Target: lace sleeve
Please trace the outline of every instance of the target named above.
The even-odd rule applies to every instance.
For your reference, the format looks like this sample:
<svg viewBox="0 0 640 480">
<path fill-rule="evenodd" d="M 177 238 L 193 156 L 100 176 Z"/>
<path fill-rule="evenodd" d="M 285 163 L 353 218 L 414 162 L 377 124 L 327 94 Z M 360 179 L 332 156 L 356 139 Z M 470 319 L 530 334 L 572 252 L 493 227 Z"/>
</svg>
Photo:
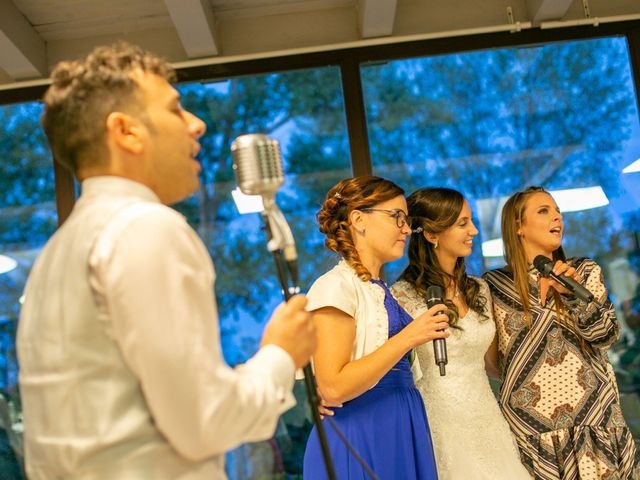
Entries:
<svg viewBox="0 0 640 480">
<path fill-rule="evenodd" d="M 404 310 L 413 318 L 415 318 L 427 309 L 426 303 L 424 301 L 419 295 L 413 286 L 404 280 L 401 280 L 392 285 L 390 289 L 393 295 Z"/>
</svg>

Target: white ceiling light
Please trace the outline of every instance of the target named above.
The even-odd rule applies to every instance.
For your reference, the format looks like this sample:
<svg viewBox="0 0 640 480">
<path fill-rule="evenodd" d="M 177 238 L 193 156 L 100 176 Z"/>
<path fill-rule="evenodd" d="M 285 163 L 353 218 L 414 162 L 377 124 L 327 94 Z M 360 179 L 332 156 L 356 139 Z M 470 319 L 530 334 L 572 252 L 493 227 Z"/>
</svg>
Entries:
<svg viewBox="0 0 640 480">
<path fill-rule="evenodd" d="M 17 262 L 13 258 L 3 255 L 0 254 L 0 274 L 6 273 L 10 271 L 11 271 L 17 267 Z"/>
<path fill-rule="evenodd" d="M 640 172 L 640 158 L 638 159 L 627 166 L 622 170 L 622 173 L 635 173 Z"/>
<path fill-rule="evenodd" d="M 594 187 L 576 188 L 562 190 L 550 191 L 551 196 L 553 197 L 562 213 L 586 210 L 608 205 L 609 201 L 604 192 L 601 186 L 592 186 Z"/>
<path fill-rule="evenodd" d="M 562 213 L 586 210 L 601 207 L 609 204 L 609 201 L 601 186 L 592 186 L 594 187 L 577 188 L 551 191 L 549 192 L 557 203 L 559 208 Z M 482 253 L 485 258 L 494 257 L 504 257 L 504 246 L 501 238 L 496 238 L 482 242 Z M 501 197 L 498 203 L 503 206 L 508 197 Z M 480 207 L 482 202 L 487 200 L 480 200 Z"/>
<path fill-rule="evenodd" d="M 240 214 L 254 213 L 258 213 L 264 210 L 263 200 L 261 195 L 247 195 L 241 192 L 239 188 L 235 188 L 231 193 L 235 204 Z"/>
<path fill-rule="evenodd" d="M 482 251 L 483 257 L 504 257 L 504 248 L 503 244 L 502 239 L 498 238 L 482 242 Z"/>
</svg>

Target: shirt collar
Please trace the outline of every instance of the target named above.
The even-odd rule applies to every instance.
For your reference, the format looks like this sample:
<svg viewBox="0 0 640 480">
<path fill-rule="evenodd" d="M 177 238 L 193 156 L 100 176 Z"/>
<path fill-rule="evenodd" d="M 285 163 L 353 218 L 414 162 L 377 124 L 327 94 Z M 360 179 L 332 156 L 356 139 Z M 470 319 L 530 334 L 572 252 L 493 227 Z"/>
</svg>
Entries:
<svg viewBox="0 0 640 480">
<path fill-rule="evenodd" d="M 131 195 L 152 202 L 161 203 L 157 195 L 147 186 L 139 182 L 127 178 L 116 176 L 93 176 L 82 181 L 81 186 L 82 196 L 90 196 L 108 194 Z"/>
<path fill-rule="evenodd" d="M 536 284 L 541 276 L 541 274 L 538 270 L 532 263 L 528 267 L 528 277 L 532 279 Z"/>
</svg>

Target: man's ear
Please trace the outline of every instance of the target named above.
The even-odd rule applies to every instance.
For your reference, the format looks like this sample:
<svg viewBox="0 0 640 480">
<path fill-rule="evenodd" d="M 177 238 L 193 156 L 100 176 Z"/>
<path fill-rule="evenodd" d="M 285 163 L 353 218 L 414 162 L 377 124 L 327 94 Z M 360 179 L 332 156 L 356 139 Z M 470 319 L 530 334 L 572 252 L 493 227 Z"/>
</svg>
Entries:
<svg viewBox="0 0 640 480">
<path fill-rule="evenodd" d="M 121 112 L 112 112 L 107 116 L 106 123 L 106 133 L 107 139 L 114 143 L 115 145 L 131 154 L 140 154 L 143 150 L 147 133 L 143 124 L 137 119 Z"/>
</svg>

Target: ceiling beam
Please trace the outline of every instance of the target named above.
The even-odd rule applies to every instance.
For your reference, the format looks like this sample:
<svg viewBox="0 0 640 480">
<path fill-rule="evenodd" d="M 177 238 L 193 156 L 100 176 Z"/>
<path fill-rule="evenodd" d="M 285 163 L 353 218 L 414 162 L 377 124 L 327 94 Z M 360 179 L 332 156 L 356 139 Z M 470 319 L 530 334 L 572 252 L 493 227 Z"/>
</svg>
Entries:
<svg viewBox="0 0 640 480">
<path fill-rule="evenodd" d="M 45 42 L 25 17 L 16 7 L 11 0 L 0 0 L 0 49 L 0 67 L 11 77 L 15 80 L 23 80 L 47 76 L 46 48 Z"/>
<path fill-rule="evenodd" d="M 197 58 L 201 57 L 214 56 L 220 53 L 216 39 L 214 14 L 207 0 L 164 0 L 164 1 L 182 44 L 189 58 Z"/>
<path fill-rule="evenodd" d="M 526 0 L 528 17 L 535 26 L 544 21 L 560 19 L 565 16 L 573 0 Z"/>
<path fill-rule="evenodd" d="M 358 0 L 358 11 L 359 27 L 361 38 L 371 38 L 391 35 L 393 32 L 396 10 L 397 0 Z"/>
</svg>

